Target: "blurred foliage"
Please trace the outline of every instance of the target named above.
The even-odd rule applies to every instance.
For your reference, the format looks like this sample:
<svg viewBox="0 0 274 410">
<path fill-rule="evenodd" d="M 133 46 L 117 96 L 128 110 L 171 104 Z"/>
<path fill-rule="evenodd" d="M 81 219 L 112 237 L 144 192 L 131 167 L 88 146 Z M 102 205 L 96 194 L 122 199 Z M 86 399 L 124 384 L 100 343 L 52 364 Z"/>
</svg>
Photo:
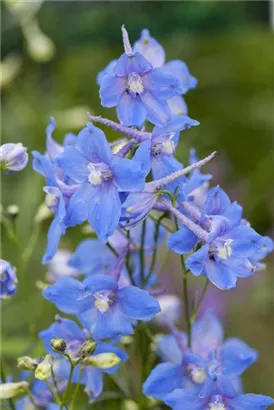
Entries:
<svg viewBox="0 0 274 410">
<path fill-rule="evenodd" d="M 273 105 L 273 38 L 267 25 L 268 2 L 219 2 L 215 1 L 187 2 L 150 2 L 45 2 L 37 15 L 41 29 L 55 43 L 56 53 L 50 62 L 39 64 L 30 57 L 18 22 L 1 3 L 3 13 L 2 36 L 2 57 L 12 54 L 20 56 L 21 64 L 17 75 L 4 87 L 2 97 L 2 142 L 22 142 L 31 150 L 45 151 L 45 128 L 50 115 L 54 115 L 57 121 L 56 138 L 61 141 L 66 131 L 78 132 L 85 124 L 87 111 L 116 119 L 114 110 L 101 108 L 95 76 L 110 60 L 116 58 L 122 51 L 119 25 L 126 23 L 132 41 L 138 38 L 140 30 L 146 26 L 167 50 L 167 59 L 179 58 L 186 61 L 191 71 L 199 80 L 198 88 L 186 96 L 190 116 L 200 121 L 201 125 L 182 134 L 177 156 L 186 164 L 189 147 L 196 146 L 200 158 L 213 150 L 219 151 L 215 161 L 207 166 L 207 171 L 214 173 L 213 184 L 221 184 L 231 197 L 244 206 L 245 216 L 261 234 L 270 234 L 273 217 Z M 240 337 L 260 352 L 260 359 L 244 376 L 245 391 L 273 395 L 273 376 L 270 364 L 273 360 L 273 322 L 271 274 L 269 269 L 244 282 L 234 291 L 226 292 L 223 299 L 231 301 L 226 321 L 226 335 Z M 17 266 L 19 282 L 17 294 L 3 306 L 3 351 L 11 366 L 16 356 L 27 353 L 29 346 L 33 344 L 32 354 L 43 353 L 41 343 L 36 344 L 37 332 L 51 324 L 56 309 L 42 298 L 36 286 L 36 280 L 43 280 L 46 269 L 40 262 L 45 247 L 47 226 L 46 222 L 29 266 L 24 267 L 19 264 L 20 252 L 14 250 L 2 231 L 2 256 Z M 30 164 L 24 172 L 2 178 L 3 204 L 18 203 L 21 209 L 17 225 L 19 241 L 23 249 L 30 236 L 33 226 L 33 217 L 39 204 L 43 201 L 42 178 L 33 172 Z M 62 247 L 73 249 L 82 236 L 81 227 L 69 231 L 62 241 Z M 120 376 L 119 382 L 130 381 L 134 387 L 136 371 L 131 360 Z M 172 257 L 165 267 L 166 271 L 177 272 L 176 258 Z M 178 291 L 179 279 L 170 280 L 170 286 Z M 114 131 L 106 130 L 109 139 L 118 138 Z M 131 351 L 132 359 L 138 358 L 138 351 Z M 113 407 L 106 408 L 117 409 L 117 401 L 113 401 Z M 109 381 L 110 391 L 116 383 Z"/>
</svg>

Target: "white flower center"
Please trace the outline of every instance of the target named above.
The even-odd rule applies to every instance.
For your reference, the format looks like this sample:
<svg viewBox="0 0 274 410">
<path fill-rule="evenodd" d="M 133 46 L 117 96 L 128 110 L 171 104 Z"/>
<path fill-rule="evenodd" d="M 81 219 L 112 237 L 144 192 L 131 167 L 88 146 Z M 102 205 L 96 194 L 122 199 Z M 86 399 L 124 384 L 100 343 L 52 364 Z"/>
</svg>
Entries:
<svg viewBox="0 0 274 410">
<path fill-rule="evenodd" d="M 202 368 L 195 365 L 191 365 L 189 366 L 188 367 L 189 375 L 191 379 L 194 383 L 201 384 L 205 382 L 207 376 L 205 370 Z"/>
<path fill-rule="evenodd" d="M 144 88 L 141 76 L 137 73 L 132 73 L 128 79 L 128 83 L 129 91 L 136 94 L 140 94 L 143 92 Z"/>
<path fill-rule="evenodd" d="M 209 403 L 209 408 L 207 409 L 212 410 L 226 410 L 225 405 L 221 403 Z"/>
<path fill-rule="evenodd" d="M 217 253 L 220 258 L 225 260 L 232 255 L 232 250 L 231 246 L 230 246 L 233 241 L 232 239 L 228 239 L 224 244 L 223 246 L 219 247 L 218 248 Z"/>
<path fill-rule="evenodd" d="M 109 294 L 109 295 L 102 293 L 95 293 L 94 295 L 95 299 L 96 299 L 94 304 L 97 309 L 102 313 L 103 313 L 107 312 L 111 304 L 112 305 L 114 301 L 114 298 L 112 293 Z"/>
<path fill-rule="evenodd" d="M 91 162 L 88 166 L 88 167 L 90 171 L 88 178 L 89 182 L 93 185 L 100 185 L 102 182 L 101 173 L 100 171 L 96 171 L 95 167 Z"/>
<path fill-rule="evenodd" d="M 162 145 L 162 152 L 166 153 L 167 154 L 172 155 L 174 153 L 175 149 L 175 145 L 173 141 L 171 140 L 173 139 L 169 139 L 165 141 L 164 141 Z"/>
<path fill-rule="evenodd" d="M 110 169 L 107 164 L 101 163 L 96 164 L 90 163 L 88 164 L 89 174 L 88 179 L 91 184 L 95 186 L 99 185 L 103 182 L 107 182 L 110 181 L 113 175 Z"/>
</svg>

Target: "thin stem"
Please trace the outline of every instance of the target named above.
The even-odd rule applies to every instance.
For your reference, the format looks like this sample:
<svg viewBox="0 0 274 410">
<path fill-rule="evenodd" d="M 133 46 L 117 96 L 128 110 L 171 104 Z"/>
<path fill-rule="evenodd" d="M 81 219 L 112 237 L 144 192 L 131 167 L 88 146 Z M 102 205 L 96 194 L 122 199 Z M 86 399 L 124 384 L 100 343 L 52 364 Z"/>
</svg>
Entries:
<svg viewBox="0 0 274 410">
<path fill-rule="evenodd" d="M 193 323 L 195 321 L 200 308 L 204 300 L 204 298 L 207 292 L 209 284 L 209 280 L 207 278 L 206 281 L 204 284 L 199 300 L 197 304 L 196 305 L 191 317 L 191 322 Z"/>
<path fill-rule="evenodd" d="M 79 374 L 78 381 L 75 388 L 72 396 L 71 405 L 71 410 L 73 410 L 74 406 L 74 404 L 76 400 L 80 387 L 80 383 L 82 375 L 84 368 L 82 365 L 80 368 Z"/>
<path fill-rule="evenodd" d="M 74 369 L 75 366 L 70 357 L 68 354 L 63 355 L 66 356 L 68 359 L 70 363 L 70 369 L 68 381 L 64 395 L 62 401 L 60 405 L 60 410 L 64 410 L 63 409 L 66 404 L 68 398 L 71 385 L 72 377 Z"/>
<path fill-rule="evenodd" d="M 122 30 L 122 34 L 124 49 L 126 54 L 130 56 L 134 55 L 129 39 L 128 33 L 124 25 L 122 25 L 121 30 Z"/>
<path fill-rule="evenodd" d="M 25 264 L 27 264 L 34 250 L 36 244 L 38 240 L 41 228 L 40 224 L 35 224 L 35 226 L 32 232 L 26 247 L 23 252 L 22 255 L 22 260 L 23 260 Z"/>
<path fill-rule="evenodd" d="M 29 399 L 35 408 L 39 410 L 40 408 L 35 401 L 35 400 L 32 394 L 28 389 L 26 392 L 26 393 Z M 16 408 L 14 407 L 13 407 L 14 409 Z"/>
<path fill-rule="evenodd" d="M 107 244 L 108 247 L 114 255 L 118 257 L 120 255 L 118 253 L 114 248 L 108 241 Z"/>
<path fill-rule="evenodd" d="M 188 292 L 188 285 L 187 270 L 185 265 L 184 256 L 180 254 L 181 265 L 183 273 L 183 288 L 184 308 L 186 325 L 187 329 L 188 341 L 188 347 L 191 348 L 192 342 L 192 329 L 190 313 L 189 307 Z M 177 218 L 175 218 L 175 222 L 177 230 L 178 230 L 178 222 Z"/>
<path fill-rule="evenodd" d="M 61 396 L 61 393 L 59 389 L 55 374 L 53 368 L 53 366 L 51 366 L 51 374 L 53 381 L 54 386 L 56 390 L 58 396 Z"/>
<path fill-rule="evenodd" d="M 56 402 L 56 403 L 60 404 L 61 403 L 59 398 L 54 391 L 48 380 L 46 379 L 45 381 L 49 390 L 51 393 L 53 397 Z"/>
<path fill-rule="evenodd" d="M 163 215 L 161 215 L 157 222 L 156 221 L 154 236 L 154 246 L 152 258 L 148 275 L 147 276 L 145 279 L 144 284 L 144 288 L 148 282 L 149 282 L 150 278 L 153 273 L 157 257 L 158 245 L 159 232 L 160 230 L 161 222 L 166 216 L 165 212 Z"/>
<path fill-rule="evenodd" d="M 128 251 L 126 255 L 125 262 L 126 267 L 132 284 L 134 285 L 135 283 L 133 276 L 133 273 L 131 265 L 131 261 L 130 246 L 130 240 L 131 242 L 130 236 L 130 232 L 128 229 L 127 233 L 127 237 L 129 246 L 128 247 Z"/>
<path fill-rule="evenodd" d="M 174 233 L 174 229 L 171 228 L 171 227 L 164 223 L 161 223 L 161 226 L 167 231 L 171 233 Z M 156 218 L 151 212 L 149 215 L 149 218 L 153 220 L 155 222 L 159 221 L 158 220 L 158 218 Z"/>
<path fill-rule="evenodd" d="M 145 243 L 146 225 L 146 218 L 143 222 L 141 234 L 141 240 L 139 253 L 140 259 L 140 274 L 141 284 L 142 288 L 144 286 L 145 276 L 145 262 L 144 251 Z"/>
<path fill-rule="evenodd" d="M 129 141 L 124 145 L 123 145 L 117 153 L 114 155 L 122 158 L 126 156 L 132 149 L 136 143 L 137 142 L 133 139 Z"/>
</svg>

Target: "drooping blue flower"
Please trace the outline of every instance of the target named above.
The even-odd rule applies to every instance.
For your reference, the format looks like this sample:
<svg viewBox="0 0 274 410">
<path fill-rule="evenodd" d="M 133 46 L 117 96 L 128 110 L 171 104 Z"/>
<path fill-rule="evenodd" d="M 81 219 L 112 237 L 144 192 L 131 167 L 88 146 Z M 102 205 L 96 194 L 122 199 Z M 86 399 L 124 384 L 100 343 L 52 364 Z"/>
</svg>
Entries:
<svg viewBox="0 0 274 410">
<path fill-rule="evenodd" d="M 150 320 L 160 309 L 158 302 L 147 292 L 140 289 L 134 286 L 127 286 L 119 288 L 117 281 L 107 275 L 98 274 L 87 277 L 82 283 L 72 278 L 63 278 L 53 285 L 44 290 L 43 294 L 46 299 L 54 303 L 62 312 L 76 315 L 87 330 L 92 333 L 92 336 L 95 340 L 123 335 L 133 334 L 132 320 Z"/>
<path fill-rule="evenodd" d="M 144 394 L 161 400 L 175 389 L 185 389 L 196 392 L 196 397 L 205 387 L 212 392 L 211 380 L 220 379 L 225 383 L 232 383 L 237 390 L 240 388 L 239 377 L 257 358 L 257 353 L 243 342 L 238 339 L 228 339 L 223 342 L 223 330 L 219 321 L 212 314 L 208 313 L 193 325 L 192 341 L 193 340 L 191 351 L 187 346 L 187 335 L 184 333 L 176 333 L 158 338 L 158 353 L 164 362 L 158 365 L 154 368 L 143 386 L 143 390 Z"/>
<path fill-rule="evenodd" d="M 161 126 L 167 122 L 170 117 L 170 112 L 167 104 L 167 100 L 181 93 L 178 79 L 167 73 L 161 68 L 154 68 L 144 56 L 138 52 L 134 52 L 130 49 L 120 56 L 116 63 L 112 74 L 104 76 L 100 88 L 101 104 L 105 107 L 117 107 L 117 114 L 120 122 L 125 125 L 141 127 L 146 119 L 153 123 Z M 123 27 L 123 36 L 128 35 Z"/>
<path fill-rule="evenodd" d="M 5 173 L 10 174 L 23 170 L 26 166 L 28 162 L 28 157 L 27 148 L 22 145 L 22 143 L 7 143 L 0 146 L 0 167 Z"/>
<path fill-rule="evenodd" d="M 46 350 L 56 357 L 61 356 L 56 353 L 52 353 L 50 340 L 56 337 L 60 338 L 66 341 L 67 345 L 66 352 L 67 353 L 76 360 L 79 356 L 78 348 L 85 342 L 90 339 L 90 334 L 85 329 L 81 329 L 74 321 L 58 316 L 55 322 L 47 329 L 40 332 L 39 336 L 42 340 L 45 346 Z M 85 385 L 85 390 L 91 399 L 95 399 L 101 394 L 103 387 L 103 373 L 114 374 L 119 368 L 121 363 L 127 360 L 127 354 L 122 350 L 108 343 L 98 342 L 94 351 L 92 354 L 95 355 L 102 353 L 115 353 L 121 360 L 121 362 L 115 366 L 109 369 L 103 369 L 89 365 L 84 367 L 80 381 L 80 384 Z M 78 384 L 80 369 L 80 363 L 75 369 L 72 381 Z"/>
<path fill-rule="evenodd" d="M 16 292 L 17 286 L 17 279 L 15 270 L 10 264 L 10 263 L 2 259 L 0 259 L 0 299 L 6 299 L 10 297 Z"/>
<path fill-rule="evenodd" d="M 49 262 L 55 254 L 61 237 L 65 234 L 67 226 L 65 222 L 67 211 L 67 207 L 71 196 L 79 186 L 56 164 L 56 158 L 63 152 L 64 147 L 53 140 L 52 134 L 56 126 L 55 120 L 51 116 L 49 124 L 46 129 L 46 141 L 47 151 L 45 155 L 43 155 L 36 151 L 32 151 L 33 159 L 33 169 L 45 177 L 46 181 L 46 186 L 43 188 L 46 193 L 46 199 L 45 201 L 48 208 L 54 212 L 54 218 L 49 228 L 48 235 L 47 248 L 43 258 L 43 263 Z M 73 145 L 75 141 L 73 134 L 68 134 L 65 138 L 64 145 Z"/>
<path fill-rule="evenodd" d="M 58 163 L 65 171 L 67 175 L 80 184 L 79 188 L 71 198 L 67 213 L 67 225 L 72 226 L 81 223 L 88 219 L 92 227 L 95 231 L 102 242 L 106 242 L 113 233 L 119 222 L 121 211 L 121 201 L 119 196 L 119 192 L 129 192 L 142 190 L 144 186 L 144 174 L 140 167 L 133 161 L 125 158 L 121 158 L 113 155 L 103 132 L 89 122 L 86 127 L 79 133 L 75 147 L 65 147 L 64 152 L 58 159 Z"/>
<path fill-rule="evenodd" d="M 220 385 L 216 393 L 216 394 L 205 397 L 200 397 L 194 393 L 184 389 L 177 389 L 165 397 L 165 403 L 173 409 L 171 410 L 248 410 L 264 410 L 274 403 L 274 400 L 270 397 L 258 394 L 243 394 L 237 395 L 231 388 L 231 391 L 224 391 Z"/>
</svg>

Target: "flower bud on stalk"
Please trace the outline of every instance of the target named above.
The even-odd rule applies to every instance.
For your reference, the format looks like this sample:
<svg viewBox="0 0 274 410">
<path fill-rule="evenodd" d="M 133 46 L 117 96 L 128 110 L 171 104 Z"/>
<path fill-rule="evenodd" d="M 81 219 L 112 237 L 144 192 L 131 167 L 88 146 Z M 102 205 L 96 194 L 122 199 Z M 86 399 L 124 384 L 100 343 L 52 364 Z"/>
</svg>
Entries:
<svg viewBox="0 0 274 410">
<path fill-rule="evenodd" d="M 38 365 L 38 363 L 35 359 L 31 359 L 33 358 L 26 356 L 22 356 L 24 357 L 18 357 L 17 360 L 17 367 L 22 370 L 24 370 L 35 371 Z"/>
<path fill-rule="evenodd" d="M 121 360 L 116 354 L 112 353 L 102 353 L 100 354 L 88 357 L 85 361 L 86 364 L 89 365 L 103 369 L 108 369 L 113 367 L 118 364 Z"/>
<path fill-rule="evenodd" d="M 51 375 L 52 359 L 51 355 L 46 355 L 46 356 L 42 362 L 38 365 L 35 371 L 35 378 L 39 379 L 40 380 L 44 380 L 48 379 Z"/>
<path fill-rule="evenodd" d="M 50 342 L 52 350 L 57 353 L 62 354 L 64 353 L 67 347 L 67 344 L 65 340 L 60 338 L 54 338 L 53 340 L 52 338 Z"/>
<path fill-rule="evenodd" d="M 13 398 L 14 397 L 22 393 L 26 392 L 29 388 L 29 383 L 25 381 L 20 381 L 22 382 L 16 382 L 4 383 L 0 385 L 0 400 Z"/>
<path fill-rule="evenodd" d="M 78 353 L 82 358 L 88 357 L 89 356 L 95 351 L 96 347 L 96 342 L 88 340 L 83 343 L 83 344 L 79 346 Z"/>
</svg>

